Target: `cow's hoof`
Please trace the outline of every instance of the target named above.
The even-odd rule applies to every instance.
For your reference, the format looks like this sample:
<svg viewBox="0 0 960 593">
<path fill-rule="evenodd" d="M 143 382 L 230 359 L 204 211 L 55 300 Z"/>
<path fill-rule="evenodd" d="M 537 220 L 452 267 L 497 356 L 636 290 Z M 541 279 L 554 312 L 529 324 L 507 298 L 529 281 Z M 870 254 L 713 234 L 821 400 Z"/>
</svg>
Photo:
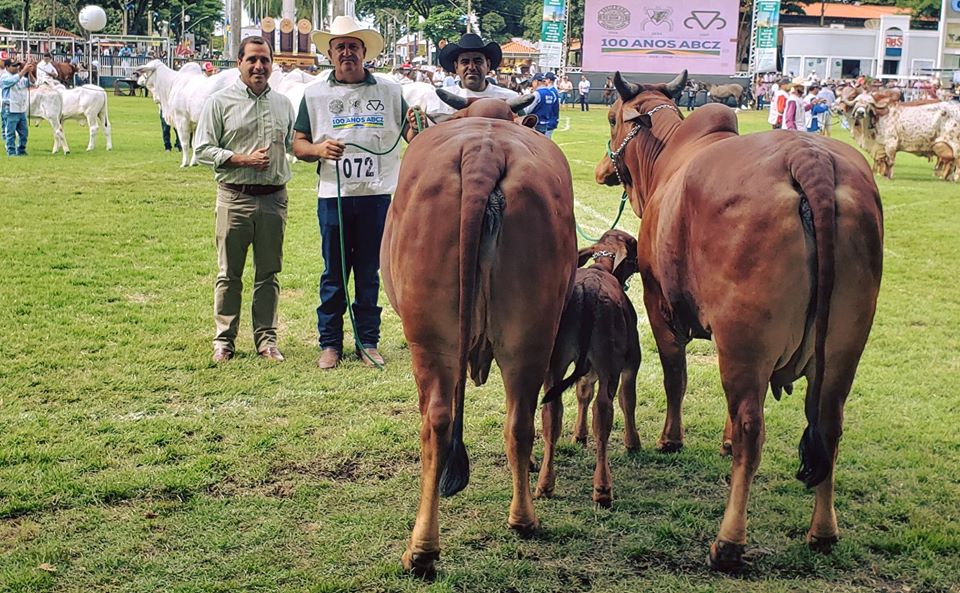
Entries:
<svg viewBox="0 0 960 593">
<path fill-rule="evenodd" d="M 535 498 L 551 498 L 554 494 L 555 488 L 552 484 L 548 486 L 542 486 L 538 485 L 535 490 L 534 494 Z"/>
<path fill-rule="evenodd" d="M 612 505 L 613 497 L 611 488 L 594 488 L 592 499 L 598 506 L 609 509 Z"/>
<path fill-rule="evenodd" d="M 837 543 L 840 537 L 836 534 L 828 536 L 817 536 L 812 533 L 808 532 L 806 539 L 808 547 L 813 551 L 823 554 L 830 554 L 833 548 Z"/>
<path fill-rule="evenodd" d="M 429 579 L 433 579 L 436 575 L 436 562 L 439 558 L 440 554 L 439 550 L 433 551 L 414 552 L 409 549 L 407 549 L 402 556 L 401 560 L 404 570 L 420 578 Z"/>
<path fill-rule="evenodd" d="M 573 438 L 573 442 L 586 448 L 588 439 L 587 436 L 574 436 Z"/>
<path fill-rule="evenodd" d="M 536 460 L 534 457 L 531 457 L 529 465 L 529 472 L 534 473 L 538 473 L 540 470 L 540 465 Z"/>
<path fill-rule="evenodd" d="M 624 441 L 624 445 L 628 452 L 635 452 L 641 450 L 641 443 L 638 435 L 634 434 L 625 436 Z"/>
<path fill-rule="evenodd" d="M 531 522 L 519 522 L 512 520 L 508 520 L 508 527 L 515 532 L 520 538 L 527 539 L 533 537 L 540 526 L 539 520 L 535 519 Z"/>
<path fill-rule="evenodd" d="M 657 445 L 657 450 L 662 453 L 673 453 L 678 452 L 682 449 L 684 445 L 682 441 L 672 441 L 658 440 Z"/>
<path fill-rule="evenodd" d="M 711 546 L 707 561 L 709 566 L 715 570 L 728 573 L 740 573 L 746 565 L 743 559 L 745 545 L 716 540 Z"/>
<path fill-rule="evenodd" d="M 724 441 L 721 446 L 720 455 L 723 457 L 728 457 L 732 455 L 732 442 L 728 441 Z"/>
</svg>

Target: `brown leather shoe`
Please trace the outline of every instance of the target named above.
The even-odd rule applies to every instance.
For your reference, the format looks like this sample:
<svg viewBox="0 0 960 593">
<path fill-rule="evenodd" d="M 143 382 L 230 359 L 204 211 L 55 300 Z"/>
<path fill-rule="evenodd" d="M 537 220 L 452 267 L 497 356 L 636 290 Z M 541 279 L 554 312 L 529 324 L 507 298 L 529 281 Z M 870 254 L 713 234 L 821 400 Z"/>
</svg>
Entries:
<svg viewBox="0 0 960 593">
<path fill-rule="evenodd" d="M 225 347 L 215 347 L 213 353 L 212 359 L 214 363 L 219 363 L 228 361 L 232 359 L 234 355 L 233 351 Z"/>
<path fill-rule="evenodd" d="M 283 362 L 285 358 L 276 346 L 268 346 L 259 352 L 259 357 L 275 362 Z"/>
<path fill-rule="evenodd" d="M 368 367 L 374 367 L 377 365 L 384 366 L 385 362 L 383 358 L 375 347 L 373 348 L 364 348 L 363 353 L 358 350 L 357 355 L 364 365 Z"/>
<path fill-rule="evenodd" d="M 329 370 L 334 368 L 339 364 L 341 357 L 341 353 L 334 348 L 323 348 L 319 360 L 318 358 L 317 366 L 323 370 Z"/>
</svg>

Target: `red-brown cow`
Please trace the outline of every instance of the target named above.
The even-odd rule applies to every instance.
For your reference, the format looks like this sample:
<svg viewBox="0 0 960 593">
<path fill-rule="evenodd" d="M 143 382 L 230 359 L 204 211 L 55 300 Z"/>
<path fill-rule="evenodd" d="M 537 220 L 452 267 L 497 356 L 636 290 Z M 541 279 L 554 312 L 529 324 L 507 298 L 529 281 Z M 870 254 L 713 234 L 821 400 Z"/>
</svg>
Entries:
<svg viewBox="0 0 960 593">
<path fill-rule="evenodd" d="M 597 165 L 597 181 L 611 186 L 623 181 L 637 215 L 642 215 L 638 255 L 645 305 L 662 362 L 668 407 L 665 425 L 657 445 L 663 450 L 678 450 L 683 444 L 681 406 L 686 386 L 685 346 L 692 338 L 712 338 L 715 343 L 728 413 L 724 442 L 733 459 L 730 495 L 719 533 L 710 551 L 710 565 L 721 570 L 739 570 L 743 565 L 747 500 L 765 436 L 763 408 L 768 383 L 776 396 L 801 376 L 807 378 L 806 413 L 808 425 L 801 440 L 799 480 L 816 489 L 816 501 L 807 540 L 812 547 L 827 549 L 839 537 L 833 502 L 833 478 L 845 402 L 874 317 L 882 270 L 882 215 L 879 194 L 868 165 L 857 150 L 841 142 L 811 134 L 778 130 L 739 137 L 735 113 L 723 106 L 707 105 L 684 120 L 672 102 L 686 81 L 686 71 L 669 84 L 639 85 L 614 76 L 619 98 L 609 112 L 612 152 Z"/>
<path fill-rule="evenodd" d="M 468 368 L 477 385 L 486 381 L 493 358 L 500 367 L 507 396 L 506 450 L 513 477 L 513 496 L 507 524 L 521 532 L 529 532 L 538 525 L 528 481 L 537 400 L 577 261 L 571 174 L 563 152 L 548 138 L 513 122 L 513 114 L 504 102 L 496 99 L 478 99 L 455 119 L 426 129 L 411 142 L 402 161 L 398 186 L 387 217 L 381 255 L 385 291 L 401 319 L 411 355 L 421 411 L 421 498 L 414 529 L 402 563 L 407 570 L 424 575 L 432 574 L 439 552 L 438 494 L 453 495 L 467 485 L 469 470 L 463 435 L 465 376 Z"/>
</svg>

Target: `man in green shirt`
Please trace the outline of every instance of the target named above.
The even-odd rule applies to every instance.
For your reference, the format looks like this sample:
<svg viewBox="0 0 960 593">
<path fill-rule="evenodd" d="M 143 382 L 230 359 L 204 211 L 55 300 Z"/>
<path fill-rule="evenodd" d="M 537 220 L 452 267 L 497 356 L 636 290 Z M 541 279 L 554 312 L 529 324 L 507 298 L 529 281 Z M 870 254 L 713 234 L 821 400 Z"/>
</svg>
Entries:
<svg viewBox="0 0 960 593">
<path fill-rule="evenodd" d="M 239 80 L 211 96 L 205 104 L 196 135 L 196 148 L 198 161 L 213 168 L 218 186 L 216 209 L 216 240 L 219 270 L 215 285 L 215 315 L 214 362 L 225 362 L 233 357 L 241 304 L 243 271 L 248 248 L 253 245 L 254 279 L 252 314 L 253 336 L 258 354 L 265 359 L 281 363 L 285 359 L 277 347 L 277 305 L 279 294 L 277 275 L 281 270 L 283 237 L 287 212 L 287 194 L 285 186 L 292 176 L 286 155 L 292 153 L 294 110 L 288 99 L 269 88 L 268 81 L 272 68 L 272 48 L 260 37 L 247 37 L 240 45 L 238 58 Z"/>
</svg>

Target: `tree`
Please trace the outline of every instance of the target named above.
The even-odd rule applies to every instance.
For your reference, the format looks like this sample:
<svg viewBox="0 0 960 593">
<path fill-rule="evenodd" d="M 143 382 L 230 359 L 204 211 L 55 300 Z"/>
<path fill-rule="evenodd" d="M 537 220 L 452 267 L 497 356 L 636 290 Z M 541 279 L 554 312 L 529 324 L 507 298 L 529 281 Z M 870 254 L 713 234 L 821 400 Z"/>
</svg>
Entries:
<svg viewBox="0 0 960 593">
<path fill-rule="evenodd" d="M 451 9 L 442 8 L 438 6 L 432 9 L 429 16 L 419 25 L 419 29 L 437 46 L 441 39 L 454 40 L 459 38 L 465 32 L 465 25 L 461 23 L 461 14 Z"/>
<path fill-rule="evenodd" d="M 480 28 L 483 38 L 491 40 L 500 43 L 507 40 L 509 37 L 506 33 L 506 23 L 503 17 L 494 12 L 488 12 L 481 17 Z"/>
</svg>

